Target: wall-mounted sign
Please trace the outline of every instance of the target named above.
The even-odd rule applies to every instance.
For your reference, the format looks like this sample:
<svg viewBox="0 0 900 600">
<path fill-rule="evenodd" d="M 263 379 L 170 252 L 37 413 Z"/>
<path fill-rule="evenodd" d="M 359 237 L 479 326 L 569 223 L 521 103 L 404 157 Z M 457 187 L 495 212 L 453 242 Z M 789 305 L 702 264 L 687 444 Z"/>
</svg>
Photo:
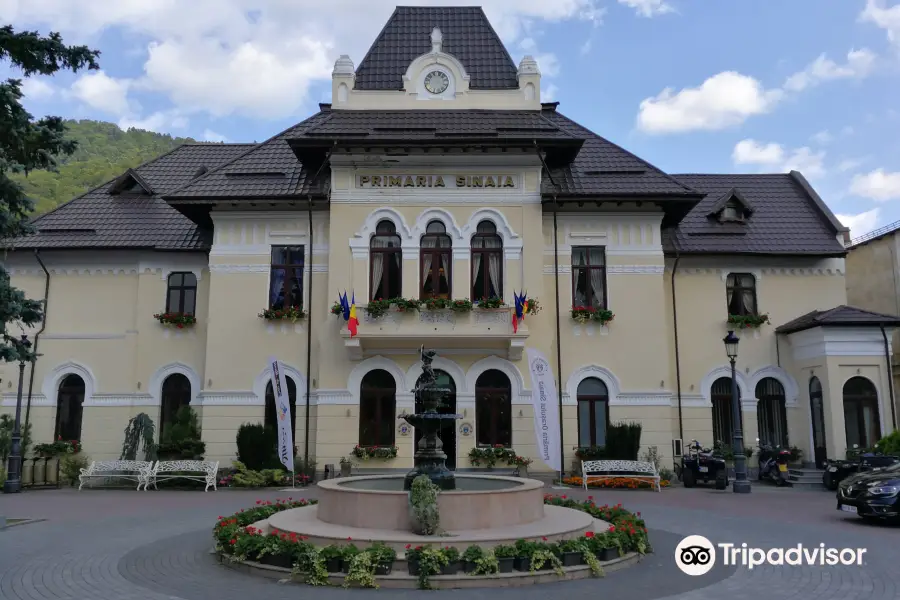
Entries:
<svg viewBox="0 0 900 600">
<path fill-rule="evenodd" d="M 459 427 L 459 431 L 461 435 L 467 437 L 471 435 L 473 428 L 471 424 L 466 422 L 467 423 L 462 423 Z"/>
<path fill-rule="evenodd" d="M 499 174 L 492 175 L 478 174 L 468 175 L 357 175 L 357 184 L 358 188 L 442 188 L 447 189 L 464 188 L 504 189 L 516 188 L 516 178 L 511 175 Z"/>
</svg>

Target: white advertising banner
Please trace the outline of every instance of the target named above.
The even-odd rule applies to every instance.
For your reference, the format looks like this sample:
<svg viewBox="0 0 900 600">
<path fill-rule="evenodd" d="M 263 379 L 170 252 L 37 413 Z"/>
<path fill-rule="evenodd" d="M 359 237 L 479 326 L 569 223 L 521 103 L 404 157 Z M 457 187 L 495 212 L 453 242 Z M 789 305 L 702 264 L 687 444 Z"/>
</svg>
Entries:
<svg viewBox="0 0 900 600">
<path fill-rule="evenodd" d="M 558 472 L 562 471 L 561 460 L 561 451 L 559 433 L 559 401 L 553 374 L 549 363 L 543 353 L 533 348 L 526 348 L 532 387 L 532 396 L 536 442 L 538 454 L 542 461 Z"/>
<path fill-rule="evenodd" d="M 292 434 L 292 420 L 293 416 L 291 413 L 286 379 L 280 361 L 270 356 L 269 361 L 272 373 L 272 383 L 276 409 L 278 432 L 278 456 L 284 467 L 293 473 L 294 469 L 294 452 Z"/>
</svg>

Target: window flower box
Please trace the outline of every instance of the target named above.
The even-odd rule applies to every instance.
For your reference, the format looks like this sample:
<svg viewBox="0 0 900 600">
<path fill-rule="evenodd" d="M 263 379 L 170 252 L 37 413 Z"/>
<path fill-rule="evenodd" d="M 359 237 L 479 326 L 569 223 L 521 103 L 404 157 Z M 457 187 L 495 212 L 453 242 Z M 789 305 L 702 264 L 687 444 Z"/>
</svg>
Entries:
<svg viewBox="0 0 900 600">
<path fill-rule="evenodd" d="M 515 466 L 518 457 L 513 449 L 498 444 L 490 447 L 475 447 L 471 449 L 468 456 L 471 464 L 476 467 L 484 466 L 490 470 L 499 462 L 504 463 L 508 466 Z"/>
<path fill-rule="evenodd" d="M 398 446 L 375 446 L 365 447 L 357 445 L 351 450 L 351 455 L 357 458 L 365 461 L 373 458 L 380 459 L 391 459 L 396 458 L 399 450 Z"/>
<path fill-rule="evenodd" d="M 473 310 L 473 304 L 470 300 L 466 299 L 452 300 L 448 308 L 452 311 L 456 313 L 467 313 Z"/>
<path fill-rule="evenodd" d="M 392 302 L 390 299 L 376 299 L 378 300 L 373 300 L 368 303 L 365 308 L 366 313 L 370 318 L 375 319 L 382 317 L 388 312 L 391 306 Z"/>
<path fill-rule="evenodd" d="M 292 307 L 275 309 L 273 308 L 265 309 L 257 316 L 268 321 L 287 320 L 291 321 L 293 323 L 306 317 L 306 314 L 301 305 Z"/>
<path fill-rule="evenodd" d="M 414 310 L 419 310 L 423 303 L 421 300 L 415 299 L 394 298 L 390 300 L 392 305 L 396 306 L 397 310 L 401 312 L 413 311 Z"/>
<path fill-rule="evenodd" d="M 172 325 L 180 329 L 195 325 L 197 321 L 196 317 L 193 314 L 187 313 L 163 312 L 165 313 L 158 313 L 153 315 L 154 319 L 158 320 L 161 324 L 168 325 Z"/>
<path fill-rule="evenodd" d="M 588 322 L 598 322 L 603 326 L 614 320 L 615 315 L 612 311 L 604 309 L 599 309 L 588 306 L 572 306 L 570 313 L 572 319 L 580 324 L 584 324 Z"/>
<path fill-rule="evenodd" d="M 476 304 L 477 308 L 482 309 L 497 309 L 506 307 L 505 302 L 501 298 L 495 297 L 490 298 L 482 298 L 478 300 Z"/>
<path fill-rule="evenodd" d="M 754 328 L 758 328 L 765 324 L 769 324 L 769 315 L 764 313 L 765 314 L 753 315 L 728 315 L 727 323 L 741 329 Z"/>
</svg>

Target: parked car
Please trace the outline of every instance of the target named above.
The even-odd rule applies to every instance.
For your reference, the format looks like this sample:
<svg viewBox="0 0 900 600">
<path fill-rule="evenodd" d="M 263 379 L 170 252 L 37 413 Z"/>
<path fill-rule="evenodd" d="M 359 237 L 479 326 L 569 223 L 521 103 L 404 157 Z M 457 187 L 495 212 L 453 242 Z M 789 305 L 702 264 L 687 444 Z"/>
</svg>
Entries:
<svg viewBox="0 0 900 600">
<path fill-rule="evenodd" d="M 900 458 L 872 453 L 864 453 L 851 460 L 828 460 L 823 475 L 823 485 L 828 489 L 833 491 L 838 489 L 839 482 L 854 474 L 866 472 L 876 468 L 885 467 L 900 463 Z"/>
<path fill-rule="evenodd" d="M 900 524 L 900 462 L 887 467 L 878 468 L 865 472 L 852 475 L 839 484 L 837 494 L 837 510 L 854 514 L 866 520 L 876 521 L 885 520 Z"/>
<path fill-rule="evenodd" d="M 715 455 L 713 449 L 703 448 L 697 440 L 692 440 L 687 449 L 687 454 L 682 457 L 681 474 L 681 479 L 685 488 L 693 488 L 698 483 L 706 483 L 715 482 L 715 488 L 719 490 L 725 490 L 728 484 L 728 474 L 724 458 Z"/>
</svg>

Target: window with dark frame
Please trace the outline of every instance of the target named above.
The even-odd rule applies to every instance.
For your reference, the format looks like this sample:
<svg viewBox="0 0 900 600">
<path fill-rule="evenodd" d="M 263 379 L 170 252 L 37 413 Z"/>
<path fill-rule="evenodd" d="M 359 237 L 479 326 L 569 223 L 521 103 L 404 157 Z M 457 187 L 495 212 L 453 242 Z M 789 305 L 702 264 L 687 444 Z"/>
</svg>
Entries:
<svg viewBox="0 0 900 600">
<path fill-rule="evenodd" d="M 278 428 L 278 413 L 275 401 L 276 401 L 272 382 L 268 381 L 265 393 L 265 407 L 264 424 L 268 427 L 272 427 L 276 432 Z M 290 377 L 285 377 L 288 394 L 288 399 L 290 408 L 291 420 L 292 438 L 296 444 L 296 411 L 297 389 L 294 379 Z"/>
<path fill-rule="evenodd" d="M 756 278 L 751 274 L 745 273 L 731 273 L 727 275 L 726 284 L 726 300 L 729 315 L 752 316 L 758 314 L 757 309 Z"/>
<path fill-rule="evenodd" d="M 713 436 L 713 443 L 721 442 L 729 446 L 733 444 L 733 434 L 734 426 L 733 417 L 732 382 L 731 377 L 721 377 L 714 382 L 711 388 L 710 395 L 712 406 Z"/>
<path fill-rule="evenodd" d="M 874 384 L 867 378 L 858 376 L 850 378 L 843 386 L 843 407 L 847 448 L 853 448 L 855 444 L 860 448 L 870 448 L 881 439 L 880 418 L 877 391 Z"/>
<path fill-rule="evenodd" d="M 269 309 L 285 309 L 293 307 L 303 308 L 304 246 L 273 246 L 271 252 L 271 260 L 269 298 Z"/>
<path fill-rule="evenodd" d="M 402 261 L 401 238 L 396 232 L 396 226 L 390 220 L 383 220 L 377 224 L 375 234 L 370 241 L 370 300 L 387 299 L 402 297 Z"/>
<path fill-rule="evenodd" d="M 426 228 L 426 233 L 422 236 L 420 246 L 420 255 L 421 284 L 420 299 L 438 298 L 449 299 L 451 295 L 451 278 L 452 240 L 446 232 L 446 226 L 439 221 L 431 221 Z"/>
<path fill-rule="evenodd" d="M 609 421 L 609 398 L 607 386 L 598 378 L 586 378 L 580 382 L 577 389 L 578 423 L 578 442 L 580 447 L 605 446 L 607 428 Z"/>
<path fill-rule="evenodd" d="M 191 387 L 189 379 L 184 375 L 180 373 L 174 373 L 166 378 L 162 385 L 159 428 L 159 437 L 160 441 L 164 441 L 168 429 L 175 421 L 176 416 L 180 408 L 184 406 L 189 406 L 191 397 Z"/>
<path fill-rule="evenodd" d="M 64 441 L 81 440 L 83 405 L 85 397 L 85 383 L 81 377 L 71 373 L 63 379 L 59 386 L 57 394 L 57 409 L 54 435 L 54 439 L 62 438 Z"/>
<path fill-rule="evenodd" d="M 598 310 L 607 309 L 607 293 L 605 247 L 601 246 L 593 247 L 572 247 L 572 266 L 573 306 L 594 308 Z"/>
<path fill-rule="evenodd" d="M 168 277 L 166 308 L 166 313 L 180 313 L 188 315 L 196 315 L 197 279 L 193 273 L 189 272 L 173 272 Z"/>
<path fill-rule="evenodd" d="M 733 200 L 729 200 L 724 206 L 722 212 L 722 220 L 739 221 L 743 220 L 743 209 L 739 203 Z"/>
<path fill-rule="evenodd" d="M 497 370 L 487 370 L 480 375 L 476 381 L 475 392 L 476 414 L 476 446 L 493 446 L 500 445 L 509 448 L 512 444 L 512 425 L 511 384 L 507 374 Z"/>
<path fill-rule="evenodd" d="M 486 220 L 479 223 L 473 236 L 471 242 L 472 276 L 472 287 L 471 300 L 476 301 L 482 299 L 503 298 L 502 280 L 503 276 L 503 248 L 502 239 L 497 233 L 495 224 Z"/>
<path fill-rule="evenodd" d="M 395 436 L 396 386 L 393 376 L 386 371 L 378 369 L 368 372 L 362 379 L 360 393 L 359 443 L 360 447 L 387 446 L 394 446 Z"/>
<path fill-rule="evenodd" d="M 759 440 L 764 443 L 786 447 L 788 443 L 788 434 L 785 391 L 781 383 L 772 377 L 762 378 L 756 387 L 755 394 L 758 400 L 757 407 L 758 429 Z"/>
</svg>

